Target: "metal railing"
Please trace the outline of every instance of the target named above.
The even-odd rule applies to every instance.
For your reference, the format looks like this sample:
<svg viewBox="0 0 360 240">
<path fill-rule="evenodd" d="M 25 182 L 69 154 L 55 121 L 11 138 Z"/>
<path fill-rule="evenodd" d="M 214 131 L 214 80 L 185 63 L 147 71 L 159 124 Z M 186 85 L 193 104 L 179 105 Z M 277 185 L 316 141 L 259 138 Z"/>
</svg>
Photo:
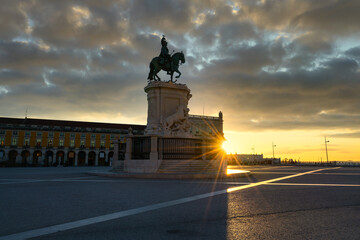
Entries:
<svg viewBox="0 0 360 240">
<path fill-rule="evenodd" d="M 158 141 L 158 151 L 160 155 L 161 158 L 165 160 L 168 159 L 180 160 L 183 159 L 201 159 L 202 157 L 202 140 L 200 139 L 173 138 L 159 138 Z"/>
<path fill-rule="evenodd" d="M 132 155 L 131 159 L 137 160 L 142 159 L 150 159 L 151 143 L 151 138 L 149 137 L 135 137 L 134 139 L 133 137 L 132 150 Z"/>
</svg>

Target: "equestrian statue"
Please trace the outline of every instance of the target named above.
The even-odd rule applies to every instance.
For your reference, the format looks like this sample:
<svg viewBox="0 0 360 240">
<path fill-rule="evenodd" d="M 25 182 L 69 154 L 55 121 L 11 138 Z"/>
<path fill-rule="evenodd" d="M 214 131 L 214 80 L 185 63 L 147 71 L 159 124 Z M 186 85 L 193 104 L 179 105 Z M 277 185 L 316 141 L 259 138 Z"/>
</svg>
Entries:
<svg viewBox="0 0 360 240">
<path fill-rule="evenodd" d="M 149 66 L 150 70 L 149 74 L 148 75 L 148 80 L 149 82 L 154 81 L 161 81 L 160 77 L 156 74 L 161 70 L 163 70 L 167 72 L 167 74 L 171 76 L 171 77 L 170 81 L 175 83 L 177 80 L 173 81 L 173 75 L 175 71 L 179 74 L 174 78 L 178 78 L 181 76 L 181 72 L 179 70 L 179 62 L 181 62 L 181 64 L 185 63 L 185 58 L 183 52 L 177 52 L 171 55 L 167 46 L 167 42 L 164 34 L 161 40 L 161 44 L 162 46 L 160 54 L 158 57 L 154 57 L 151 61 Z"/>
</svg>

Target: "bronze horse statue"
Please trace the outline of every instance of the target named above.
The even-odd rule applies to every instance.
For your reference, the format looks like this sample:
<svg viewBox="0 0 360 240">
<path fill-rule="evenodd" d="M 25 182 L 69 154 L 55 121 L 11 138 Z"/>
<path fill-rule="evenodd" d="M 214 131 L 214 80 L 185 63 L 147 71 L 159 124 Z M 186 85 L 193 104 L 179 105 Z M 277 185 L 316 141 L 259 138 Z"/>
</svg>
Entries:
<svg viewBox="0 0 360 240">
<path fill-rule="evenodd" d="M 179 75 L 174 78 L 179 78 L 181 75 L 181 73 L 178 68 L 179 68 L 179 62 L 181 61 L 182 64 L 185 63 L 185 58 L 183 52 L 177 52 L 171 56 L 171 61 L 165 64 L 164 65 L 160 64 L 160 57 L 154 57 L 151 61 L 149 66 L 150 70 L 149 74 L 148 75 L 148 81 L 150 82 L 154 80 L 155 81 L 161 81 L 160 77 L 156 74 L 161 70 L 167 71 L 170 76 L 171 74 L 171 82 L 175 82 L 178 80 L 173 81 L 173 75 L 176 71 Z"/>
</svg>

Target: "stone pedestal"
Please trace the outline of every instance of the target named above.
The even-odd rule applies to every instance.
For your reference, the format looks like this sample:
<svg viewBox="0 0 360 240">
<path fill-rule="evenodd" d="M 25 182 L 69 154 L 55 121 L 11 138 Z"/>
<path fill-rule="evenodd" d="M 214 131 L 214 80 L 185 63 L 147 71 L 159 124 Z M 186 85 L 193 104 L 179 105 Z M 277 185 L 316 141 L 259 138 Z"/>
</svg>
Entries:
<svg viewBox="0 0 360 240">
<path fill-rule="evenodd" d="M 169 82 L 154 81 L 147 85 L 144 89 L 147 94 L 148 108 L 148 113 L 147 124 L 144 135 L 133 135 L 130 128 L 129 133 L 126 138 L 126 148 L 123 172 L 134 173 L 161 173 L 166 172 L 168 167 L 174 172 L 183 173 L 198 171 L 204 171 L 215 176 L 224 173 L 225 169 L 222 161 L 213 157 L 210 159 L 206 158 L 212 156 L 207 153 L 211 140 L 193 136 L 190 132 L 190 127 L 188 103 L 191 97 L 190 90 L 185 84 L 177 84 Z M 172 163 L 177 165 L 174 170 Z M 209 151 L 212 153 L 213 149 Z"/>
<path fill-rule="evenodd" d="M 191 97 L 190 90 L 185 84 L 176 84 L 169 82 L 165 82 L 155 81 L 146 86 L 144 90 L 147 94 L 148 106 L 148 111 L 147 126 L 145 130 L 145 135 L 188 137 L 192 137 L 189 131 L 190 126 L 188 122 L 188 102 Z"/>
</svg>

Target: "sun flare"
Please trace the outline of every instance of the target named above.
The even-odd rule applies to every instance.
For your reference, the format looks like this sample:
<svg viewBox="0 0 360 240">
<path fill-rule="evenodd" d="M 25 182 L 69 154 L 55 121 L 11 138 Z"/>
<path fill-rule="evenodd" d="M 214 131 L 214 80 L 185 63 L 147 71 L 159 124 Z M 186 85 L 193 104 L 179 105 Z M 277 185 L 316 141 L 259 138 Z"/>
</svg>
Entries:
<svg viewBox="0 0 360 240">
<path fill-rule="evenodd" d="M 225 141 L 222 143 L 222 147 L 224 151 L 228 154 L 233 153 L 233 149 L 232 151 L 230 143 L 229 141 Z"/>
</svg>

